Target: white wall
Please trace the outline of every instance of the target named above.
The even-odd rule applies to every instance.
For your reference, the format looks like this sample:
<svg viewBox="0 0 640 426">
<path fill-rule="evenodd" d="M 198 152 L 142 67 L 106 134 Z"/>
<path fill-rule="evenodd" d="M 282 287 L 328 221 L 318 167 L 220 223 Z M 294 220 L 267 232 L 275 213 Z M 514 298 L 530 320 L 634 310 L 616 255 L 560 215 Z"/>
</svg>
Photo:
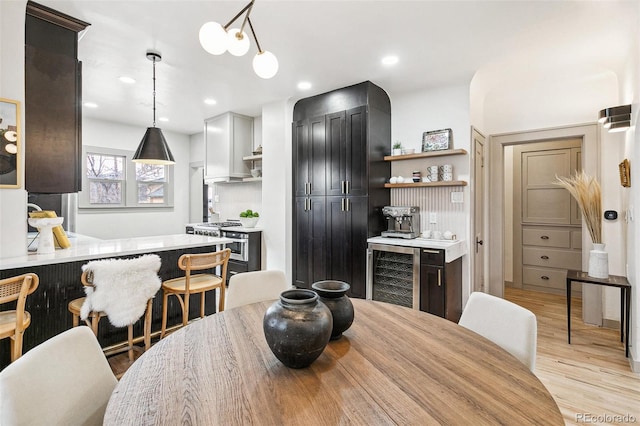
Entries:
<svg viewBox="0 0 640 426">
<path fill-rule="evenodd" d="M 638 214 L 640 214 L 640 175 L 637 167 L 640 163 L 640 82 L 637 78 L 640 74 L 640 21 L 636 26 L 636 33 L 633 39 L 633 54 L 629 55 L 624 74 L 621 79 L 620 96 L 621 103 L 632 104 L 632 128 L 624 133 L 624 158 L 628 158 L 632 166 L 636 164 L 636 169 L 631 171 L 631 187 L 622 189 L 624 215 L 627 219 L 627 234 L 626 248 L 627 252 L 626 275 L 633 288 L 632 293 L 632 307 L 630 341 L 631 345 L 630 354 L 633 369 L 636 373 L 640 373 L 640 304 L 640 226 L 638 226 Z M 636 6 L 640 17 L 640 2 Z"/>
<path fill-rule="evenodd" d="M 140 209 L 129 209 L 125 211 L 113 210 L 92 211 L 80 209 L 78 213 L 76 232 L 81 234 L 103 239 L 125 238 L 143 236 L 176 234 L 185 232 L 185 224 L 189 222 L 189 169 L 190 149 L 189 136 L 162 130 L 176 161 L 174 168 L 174 208 Z M 133 126 L 93 119 L 84 118 L 82 131 L 83 145 L 95 146 L 126 150 L 135 151 L 146 130 L 144 127 Z"/>
<path fill-rule="evenodd" d="M 479 101 L 483 99 L 484 127 L 490 135 L 596 122 L 598 110 L 619 104 L 619 78 L 613 71 L 587 70 L 573 74 L 547 67 L 539 68 L 540 74 L 525 72 L 517 64 L 503 65 L 505 77 L 501 78 L 499 70 L 493 68 L 490 77 L 484 70 L 477 73 L 471 86 L 476 91 L 484 93 L 484 99 L 476 93 L 473 98 Z M 597 176 L 603 188 L 603 209 L 622 211 L 622 204 L 617 165 L 622 159 L 624 145 L 617 134 L 600 132 L 601 146 Z M 608 247 L 610 274 L 623 275 L 626 256 L 624 248 L 626 244 L 623 224 L 621 220 L 614 222 L 603 221 L 603 238 Z M 619 320 L 620 316 L 619 298 L 615 289 L 601 289 L 603 293 L 603 315 L 604 319 Z M 504 256 L 512 256 L 511 250 L 506 245 L 510 243 L 511 227 L 505 230 Z M 505 204 L 505 223 L 513 223 L 511 204 Z M 505 265 L 512 264 L 512 258 L 505 258 Z M 505 274 L 505 280 L 509 281 L 511 274 Z M 583 250 L 590 250 L 590 246 L 585 246 Z"/>
<path fill-rule="evenodd" d="M 469 85 L 457 85 L 398 94 L 390 93 L 392 115 L 392 138 L 390 143 L 400 141 L 404 148 L 413 148 L 419 153 L 422 149 L 422 132 L 450 128 L 453 132 L 453 148 L 470 151 L 471 137 Z M 469 251 L 470 231 L 470 212 L 471 208 L 469 192 L 469 186 L 448 188 L 444 191 L 417 191 L 420 196 L 428 197 L 423 206 L 438 206 L 430 208 L 443 220 L 439 225 L 429 225 L 425 211 L 421 215 L 421 228 L 445 231 L 448 227 L 461 239 L 466 240 Z M 426 166 L 448 164 L 453 165 L 454 180 L 470 181 L 470 154 L 457 156 L 437 157 L 430 159 L 392 162 L 392 176 L 411 176 L 412 170 L 419 170 L 426 176 Z M 462 288 L 464 305 L 470 293 L 470 267 L 469 256 L 463 256 L 463 283 Z M 449 191 L 463 191 L 464 203 L 461 210 L 460 204 L 449 203 Z M 392 189 L 392 200 L 399 200 L 416 190 Z M 445 222 L 447 216 L 450 220 Z"/>
<path fill-rule="evenodd" d="M 266 262 L 265 269 L 276 269 L 285 271 L 288 281 L 292 280 L 292 251 L 292 239 L 291 235 L 292 223 L 292 149 L 291 124 L 293 120 L 293 103 L 289 100 L 275 102 L 263 106 L 262 113 L 263 176 L 262 185 L 262 211 L 261 226 L 264 230 L 263 235 L 264 246 L 266 251 Z"/>
<path fill-rule="evenodd" d="M 24 152 L 24 133 L 25 129 L 24 110 L 24 33 L 26 0 L 17 0 L 15 1 L 0 1 L 0 96 L 9 99 L 20 101 L 21 132 L 22 152 Z M 27 194 L 24 190 L 24 155 L 20 164 L 21 171 L 18 177 L 21 183 L 21 188 L 15 189 L 0 189 L 0 257 L 9 257 L 22 255 L 27 252 L 27 244 L 26 240 L 27 226 L 26 222 L 27 214 Z"/>
</svg>

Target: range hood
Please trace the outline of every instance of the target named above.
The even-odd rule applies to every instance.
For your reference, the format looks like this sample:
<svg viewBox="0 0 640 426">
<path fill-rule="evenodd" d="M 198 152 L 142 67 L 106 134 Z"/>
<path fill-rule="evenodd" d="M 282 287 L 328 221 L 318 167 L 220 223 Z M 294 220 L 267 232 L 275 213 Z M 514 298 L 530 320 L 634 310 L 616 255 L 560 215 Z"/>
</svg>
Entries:
<svg viewBox="0 0 640 426">
<path fill-rule="evenodd" d="M 254 118 L 230 112 L 221 115 L 207 119 L 204 124 L 204 146 L 205 158 L 204 177 L 205 183 L 234 182 L 239 182 L 246 178 L 251 177 L 250 170 L 250 163 L 242 158 L 251 155 L 253 144 Z"/>
</svg>

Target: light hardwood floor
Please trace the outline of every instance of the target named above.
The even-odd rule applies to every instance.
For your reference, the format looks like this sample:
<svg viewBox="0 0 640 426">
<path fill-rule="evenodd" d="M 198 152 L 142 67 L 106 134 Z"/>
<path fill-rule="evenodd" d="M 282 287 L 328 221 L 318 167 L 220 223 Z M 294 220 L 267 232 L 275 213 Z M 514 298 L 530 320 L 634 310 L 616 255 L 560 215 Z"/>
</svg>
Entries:
<svg viewBox="0 0 640 426">
<path fill-rule="evenodd" d="M 532 311 L 536 315 L 538 323 L 538 340 L 536 374 L 553 396 L 561 411 L 567 425 L 590 424 L 617 424 L 640 423 L 640 375 L 632 372 L 621 341 L 619 330 L 615 330 L 586 325 L 582 321 L 581 299 L 572 298 L 572 345 L 567 344 L 566 297 L 508 288 L 505 291 L 505 298 Z M 598 422 L 588 421 L 587 414 L 594 417 L 601 416 Z"/>
<path fill-rule="evenodd" d="M 580 299 L 572 298 L 572 345 L 567 345 L 566 310 L 566 298 L 561 296 L 507 288 L 504 297 L 530 310 L 536 315 L 538 323 L 538 342 L 536 374 L 555 399 L 567 425 L 602 424 L 626 424 L 624 416 L 635 418 L 635 423 L 640 424 L 640 375 L 631 372 L 628 360 L 624 353 L 624 347 L 620 340 L 619 331 L 585 325 L 581 320 L 582 312 Z M 117 375 L 123 374 L 129 366 L 127 353 L 108 358 L 112 368 Z M 602 421 L 592 421 L 598 416 L 610 416 Z M 620 416 L 618 422 L 613 416 Z"/>
</svg>

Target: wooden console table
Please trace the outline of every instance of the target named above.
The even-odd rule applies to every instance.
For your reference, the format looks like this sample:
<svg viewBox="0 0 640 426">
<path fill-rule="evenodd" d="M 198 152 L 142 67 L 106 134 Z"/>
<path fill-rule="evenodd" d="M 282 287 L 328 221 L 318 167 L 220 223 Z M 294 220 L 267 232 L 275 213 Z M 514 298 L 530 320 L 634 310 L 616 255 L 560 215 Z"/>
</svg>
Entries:
<svg viewBox="0 0 640 426">
<path fill-rule="evenodd" d="M 571 292 L 572 282 L 579 282 L 587 284 L 592 284 L 620 288 L 621 294 L 621 342 L 625 341 L 625 356 L 629 357 L 629 330 L 631 307 L 631 286 L 626 277 L 611 275 L 607 278 L 596 278 L 588 276 L 586 272 L 574 270 L 568 270 L 566 279 L 567 309 L 567 320 L 568 342 L 571 345 Z"/>
</svg>

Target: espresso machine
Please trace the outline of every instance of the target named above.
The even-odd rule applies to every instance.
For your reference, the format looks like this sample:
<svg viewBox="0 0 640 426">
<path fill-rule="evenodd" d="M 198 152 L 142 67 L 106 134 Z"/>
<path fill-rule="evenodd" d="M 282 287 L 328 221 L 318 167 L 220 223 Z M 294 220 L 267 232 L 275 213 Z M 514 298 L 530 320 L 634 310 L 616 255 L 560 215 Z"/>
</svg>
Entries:
<svg viewBox="0 0 640 426">
<path fill-rule="evenodd" d="M 420 234 L 420 228 L 419 207 L 399 206 L 385 206 L 382 210 L 384 216 L 387 221 L 387 230 L 382 232 L 382 237 L 403 238 L 408 239 L 417 238 Z"/>
</svg>

